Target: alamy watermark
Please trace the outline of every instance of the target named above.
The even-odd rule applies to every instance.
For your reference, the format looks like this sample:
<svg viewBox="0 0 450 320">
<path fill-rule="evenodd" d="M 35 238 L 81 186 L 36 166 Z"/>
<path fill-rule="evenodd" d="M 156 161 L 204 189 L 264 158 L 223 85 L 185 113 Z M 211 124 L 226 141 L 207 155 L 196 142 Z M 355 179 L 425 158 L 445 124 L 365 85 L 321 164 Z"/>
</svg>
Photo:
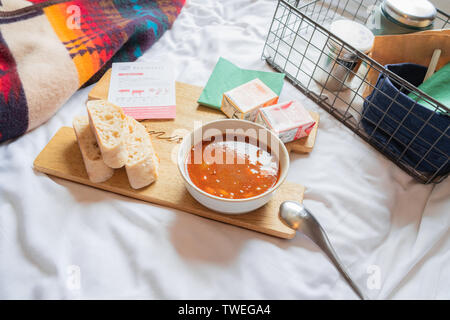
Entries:
<svg viewBox="0 0 450 320">
<path fill-rule="evenodd" d="M 67 7 L 66 12 L 68 16 L 66 20 L 66 25 L 68 29 L 73 30 L 77 29 L 81 29 L 81 10 L 79 6 L 77 5 L 71 5 Z"/>
<path fill-rule="evenodd" d="M 269 153 L 276 159 L 278 159 L 279 149 L 282 144 L 274 134 L 270 134 L 268 130 L 261 127 L 229 128 L 219 129 L 214 127 L 202 126 L 202 121 L 195 121 L 193 133 L 190 137 L 190 147 L 192 151 L 193 156 L 189 156 L 185 161 L 189 164 L 200 164 L 204 163 L 213 164 L 245 164 L 247 158 L 258 159 L 262 160 L 260 156 L 263 152 Z M 244 150 L 240 149 L 239 152 L 245 153 L 247 157 L 238 156 L 235 152 L 227 152 L 227 148 L 234 144 L 239 144 L 245 148 Z M 172 153 L 172 161 L 176 164 L 177 160 L 178 146 L 174 146 Z M 226 143 L 223 148 L 219 148 L 209 147 L 209 143 L 219 144 Z M 188 130 L 181 132 L 174 132 L 172 135 L 176 134 L 186 136 Z M 188 155 L 191 150 L 186 150 Z M 251 147 L 250 145 L 259 147 L 257 148 Z"/>
<path fill-rule="evenodd" d="M 366 284 L 367 289 L 372 290 L 380 290 L 381 288 L 381 268 L 377 265 L 370 265 L 366 267 L 366 272 L 369 276 L 367 277 Z"/>
<path fill-rule="evenodd" d="M 66 283 L 66 288 L 71 291 L 79 291 L 81 288 L 81 268 L 77 265 L 68 265 L 66 269 L 66 280 L 65 285 Z"/>
</svg>

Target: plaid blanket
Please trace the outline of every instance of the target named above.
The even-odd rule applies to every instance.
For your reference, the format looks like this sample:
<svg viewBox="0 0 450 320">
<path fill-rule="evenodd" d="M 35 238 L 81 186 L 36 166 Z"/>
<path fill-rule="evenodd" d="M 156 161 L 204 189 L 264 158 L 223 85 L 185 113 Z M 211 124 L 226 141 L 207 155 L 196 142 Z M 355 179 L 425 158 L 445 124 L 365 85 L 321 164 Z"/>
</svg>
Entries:
<svg viewBox="0 0 450 320">
<path fill-rule="evenodd" d="M 112 62 L 125 61 L 133 61 L 152 45 L 171 26 L 184 4 L 185 0 L 101 0 L 97 1 L 79 0 L 68 1 L 60 0 L 0 0 L 0 142 L 16 137 L 40 125 L 49 119 L 77 89 L 98 79 L 110 66 Z"/>
</svg>

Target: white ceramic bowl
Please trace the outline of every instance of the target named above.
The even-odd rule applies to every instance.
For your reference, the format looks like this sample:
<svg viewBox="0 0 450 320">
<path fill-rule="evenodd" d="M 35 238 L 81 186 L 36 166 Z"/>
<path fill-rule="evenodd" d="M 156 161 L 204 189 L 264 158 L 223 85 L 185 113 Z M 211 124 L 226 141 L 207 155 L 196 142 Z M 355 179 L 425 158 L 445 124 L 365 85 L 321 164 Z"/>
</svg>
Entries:
<svg viewBox="0 0 450 320">
<path fill-rule="evenodd" d="M 289 167 L 289 154 L 283 142 L 274 134 L 269 130 L 258 124 L 243 120 L 227 119 L 210 122 L 196 129 L 186 136 L 184 138 L 179 148 L 177 160 L 179 170 L 188 191 L 196 200 L 209 209 L 223 213 L 232 214 L 239 214 L 248 212 L 256 209 L 266 204 L 271 198 L 275 192 L 285 180 Z M 258 132 L 256 138 L 259 140 L 268 140 L 264 143 L 270 148 L 271 154 L 279 159 L 280 176 L 276 184 L 265 192 L 259 195 L 253 197 L 242 199 L 228 199 L 215 196 L 205 192 L 192 183 L 186 168 L 186 161 L 192 147 L 203 140 L 207 140 L 214 135 L 226 133 L 226 129 L 241 129 L 245 132 Z M 263 139 L 265 135 L 268 139 Z"/>
</svg>

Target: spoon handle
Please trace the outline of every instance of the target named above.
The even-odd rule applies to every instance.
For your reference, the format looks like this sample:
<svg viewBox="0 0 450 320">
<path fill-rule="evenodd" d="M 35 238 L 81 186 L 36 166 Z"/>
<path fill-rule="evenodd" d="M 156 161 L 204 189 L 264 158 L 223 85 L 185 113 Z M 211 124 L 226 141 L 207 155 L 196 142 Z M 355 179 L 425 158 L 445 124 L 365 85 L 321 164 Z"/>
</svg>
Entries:
<svg viewBox="0 0 450 320">
<path fill-rule="evenodd" d="M 316 226 L 316 230 L 318 230 L 321 232 L 310 232 L 314 230 L 308 230 L 310 228 L 306 228 L 307 230 L 302 230 L 305 234 L 313 240 L 323 251 L 328 257 L 350 286 L 360 299 L 366 300 L 367 298 L 363 293 L 356 283 L 353 281 L 348 272 L 338 257 L 325 231 L 324 230 L 312 214 L 307 208 L 303 206 L 303 208 Z"/>
</svg>

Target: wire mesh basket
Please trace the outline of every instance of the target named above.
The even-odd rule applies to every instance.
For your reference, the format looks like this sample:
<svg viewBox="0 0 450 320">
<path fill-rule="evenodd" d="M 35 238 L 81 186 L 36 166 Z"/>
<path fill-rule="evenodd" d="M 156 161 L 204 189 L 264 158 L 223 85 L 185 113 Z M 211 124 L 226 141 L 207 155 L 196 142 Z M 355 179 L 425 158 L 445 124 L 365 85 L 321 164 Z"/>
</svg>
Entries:
<svg viewBox="0 0 450 320">
<path fill-rule="evenodd" d="M 297 88 L 409 174 L 422 183 L 438 183 L 446 178 L 450 170 L 450 109 L 417 88 L 420 83 L 407 82 L 396 69 L 397 65 L 383 66 L 365 54 L 359 51 L 329 31 L 330 24 L 335 20 L 345 18 L 366 25 L 373 11 L 382 0 L 331 0 L 319 1 L 279 0 L 266 41 L 262 56 L 275 70 L 285 73 L 287 79 L 293 83 Z M 334 72 L 326 71 L 320 62 L 324 57 L 329 60 L 336 66 L 343 65 L 341 60 L 329 54 L 330 40 L 340 52 L 352 52 L 360 62 L 358 69 L 346 68 L 348 73 L 345 78 L 335 76 Z M 439 10 L 433 25 L 435 29 L 448 28 L 450 24 L 448 15 Z M 340 86 L 339 90 L 329 92 L 327 84 L 330 80 Z M 317 82 L 318 76 L 323 78 L 325 73 L 325 82 Z M 426 66 L 421 69 L 416 74 L 426 73 Z M 374 74 L 377 81 L 369 81 Z M 407 96 L 414 95 L 414 100 Z M 384 101 L 382 106 L 378 101 Z"/>
</svg>

